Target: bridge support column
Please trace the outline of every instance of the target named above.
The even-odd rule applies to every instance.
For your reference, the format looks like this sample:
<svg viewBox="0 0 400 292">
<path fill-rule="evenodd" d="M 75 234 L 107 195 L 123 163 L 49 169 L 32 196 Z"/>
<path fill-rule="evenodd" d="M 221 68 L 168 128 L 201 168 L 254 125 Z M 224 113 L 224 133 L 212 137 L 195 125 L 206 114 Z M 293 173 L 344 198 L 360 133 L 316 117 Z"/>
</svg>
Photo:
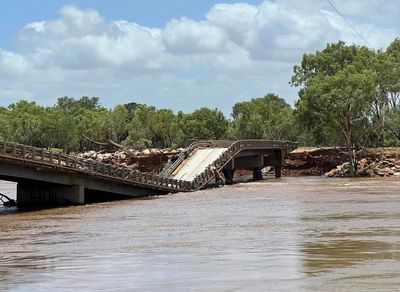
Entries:
<svg viewBox="0 0 400 292">
<path fill-rule="evenodd" d="M 263 180 L 263 177 L 261 167 L 256 167 L 254 168 L 253 169 L 253 179 L 256 180 Z"/>
<path fill-rule="evenodd" d="M 85 203 L 84 186 L 74 185 L 70 186 L 64 185 L 60 185 L 41 183 L 27 183 L 17 183 L 17 204 L 22 206 L 25 205 L 60 205 L 83 204 Z"/>
<path fill-rule="evenodd" d="M 235 169 L 223 169 L 223 173 L 225 178 L 225 184 L 229 185 L 233 184 L 234 170 Z"/>
<path fill-rule="evenodd" d="M 275 168 L 275 178 L 280 178 L 282 174 L 282 166 L 280 165 L 278 166 L 273 167 Z"/>
</svg>

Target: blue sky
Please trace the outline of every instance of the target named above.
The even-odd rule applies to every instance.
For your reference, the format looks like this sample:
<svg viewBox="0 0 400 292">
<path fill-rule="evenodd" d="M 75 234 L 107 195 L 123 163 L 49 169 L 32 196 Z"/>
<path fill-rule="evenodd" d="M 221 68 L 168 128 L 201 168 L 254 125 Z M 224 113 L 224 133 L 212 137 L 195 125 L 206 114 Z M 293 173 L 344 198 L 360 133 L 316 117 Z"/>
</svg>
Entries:
<svg viewBox="0 0 400 292">
<path fill-rule="evenodd" d="M 135 101 L 178 110 L 191 111 L 201 106 L 218 107 L 228 115 L 234 103 L 273 92 L 278 94 L 292 104 L 297 99 L 297 89 L 288 86 L 293 66 L 300 62 L 302 54 L 322 49 L 328 42 L 343 41 L 364 45 L 363 41 L 333 10 L 326 1 L 318 0 L 297 1 L 293 0 L 226 1 L 196 0 L 127 0 L 122 1 L 90 0 L 18 0 L 14 1 L 0 1 L 0 105 L 4 106 L 21 99 L 29 99 L 45 105 L 53 105 L 59 96 L 99 96 L 105 106 L 112 107 L 119 103 Z M 395 0 L 330 0 L 376 49 L 384 49 L 400 32 L 400 4 Z"/>
</svg>

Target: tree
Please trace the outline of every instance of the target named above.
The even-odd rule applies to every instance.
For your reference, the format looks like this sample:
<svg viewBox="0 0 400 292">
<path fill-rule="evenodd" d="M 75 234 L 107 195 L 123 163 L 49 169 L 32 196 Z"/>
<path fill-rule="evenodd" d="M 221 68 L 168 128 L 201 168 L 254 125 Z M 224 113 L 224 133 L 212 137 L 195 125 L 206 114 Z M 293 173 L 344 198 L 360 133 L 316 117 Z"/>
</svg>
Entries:
<svg viewBox="0 0 400 292">
<path fill-rule="evenodd" d="M 41 140 L 41 132 L 42 118 L 45 113 L 45 109 L 34 102 L 30 102 L 23 100 L 10 105 L 8 109 L 9 113 L 8 115 L 10 119 L 9 121 L 10 131 L 10 139 L 15 142 L 36 146 L 40 147 L 44 146 Z"/>
<path fill-rule="evenodd" d="M 117 105 L 110 113 L 109 138 L 118 142 L 120 142 L 124 140 L 128 136 L 127 127 L 129 116 L 129 112 L 128 110 L 125 106 L 121 105 Z"/>
<path fill-rule="evenodd" d="M 133 116 L 131 120 L 127 126 L 128 134 L 126 141 L 127 144 L 135 146 L 141 148 L 147 147 L 151 147 L 157 140 L 156 131 L 156 108 L 152 106 L 143 105 L 139 105 L 134 112 Z"/>
<path fill-rule="evenodd" d="M 376 87 L 376 74 L 367 66 L 371 53 L 367 48 L 354 46 L 347 46 L 342 42 L 332 45 L 328 45 L 326 49 L 313 55 L 304 55 L 301 69 L 295 67 L 295 74 L 292 79 L 292 84 L 302 87 L 299 93 L 299 99 L 296 105 L 296 116 L 305 129 L 313 131 L 323 131 L 331 136 L 334 140 L 343 141 L 346 146 L 349 159 L 351 176 L 356 172 L 356 161 L 353 148 L 360 145 L 368 131 L 368 124 L 372 105 L 374 100 Z M 330 139 L 326 135 L 324 139 Z"/>
<path fill-rule="evenodd" d="M 79 135 L 77 124 L 75 123 L 73 118 L 63 111 L 56 108 L 47 108 L 44 113 L 42 117 L 40 130 L 41 134 L 40 139 L 43 146 L 53 148 L 60 148 L 67 152 L 71 150 L 79 150 L 80 134 Z"/>
<path fill-rule="evenodd" d="M 180 135 L 180 129 L 178 126 L 177 119 L 172 110 L 162 109 L 156 112 L 156 116 L 155 123 L 156 121 L 155 128 L 155 132 L 162 140 L 163 147 L 171 147 L 174 143 L 178 143 L 178 138 Z"/>
<path fill-rule="evenodd" d="M 233 130 L 235 138 L 244 139 L 260 139 L 283 140 L 294 140 L 295 138 L 293 127 L 293 116 L 291 107 L 281 98 L 274 94 L 267 94 L 265 97 L 253 99 L 249 101 L 237 103 L 234 105 L 232 114 L 233 120 Z"/>
<path fill-rule="evenodd" d="M 384 70 L 381 70 L 381 74 L 377 74 L 383 78 L 379 78 L 379 83 L 382 93 L 382 98 L 384 101 L 384 111 L 382 121 L 382 126 L 384 129 L 386 134 L 386 138 L 389 142 L 389 145 L 400 142 L 400 128 L 399 123 L 400 119 L 399 114 L 400 116 L 400 39 L 398 38 L 392 42 L 384 53 L 383 52 L 385 62 L 383 66 Z M 379 66 L 378 62 L 377 66 Z"/>
<path fill-rule="evenodd" d="M 110 128 L 111 122 L 110 115 L 110 111 L 105 109 L 99 110 L 83 110 L 77 115 L 73 117 L 73 120 L 76 124 L 78 129 L 80 144 L 80 149 L 84 149 L 92 147 L 92 145 L 88 143 L 88 141 L 84 139 L 84 135 L 96 141 L 105 141 L 105 139 L 110 137 Z"/>
<path fill-rule="evenodd" d="M 180 129 L 182 129 L 182 138 L 183 142 L 189 140 L 195 140 L 210 139 L 215 140 L 222 139 L 226 138 L 228 132 L 229 122 L 225 117 L 222 112 L 217 109 L 211 109 L 203 107 L 197 110 L 190 114 L 183 114 L 182 112 L 178 113 L 178 121 Z"/>
<path fill-rule="evenodd" d="M 55 107 L 68 113 L 74 116 L 85 110 L 96 110 L 101 109 L 100 103 L 100 99 L 97 97 L 90 97 L 84 96 L 79 99 L 75 99 L 70 97 L 65 96 L 63 97 L 58 98 L 57 103 Z"/>
</svg>

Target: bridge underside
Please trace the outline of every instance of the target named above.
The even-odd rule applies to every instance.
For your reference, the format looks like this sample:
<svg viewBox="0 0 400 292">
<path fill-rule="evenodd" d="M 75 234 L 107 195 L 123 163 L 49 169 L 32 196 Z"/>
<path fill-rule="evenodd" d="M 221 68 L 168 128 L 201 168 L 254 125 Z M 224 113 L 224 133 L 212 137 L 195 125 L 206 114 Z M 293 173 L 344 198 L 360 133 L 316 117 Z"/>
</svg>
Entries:
<svg viewBox="0 0 400 292">
<path fill-rule="evenodd" d="M 236 169 L 253 170 L 253 178 L 257 180 L 261 180 L 263 178 L 261 173 L 261 169 L 265 167 L 270 166 L 274 167 L 275 175 L 277 178 L 281 177 L 281 172 L 285 154 L 279 149 L 264 149 L 266 150 L 248 151 L 243 151 L 236 157 L 230 161 L 224 166 L 223 170 L 226 178 L 228 176 L 227 182 L 230 183 L 229 179 L 233 179 L 229 175 L 229 171 L 233 172 Z"/>
</svg>

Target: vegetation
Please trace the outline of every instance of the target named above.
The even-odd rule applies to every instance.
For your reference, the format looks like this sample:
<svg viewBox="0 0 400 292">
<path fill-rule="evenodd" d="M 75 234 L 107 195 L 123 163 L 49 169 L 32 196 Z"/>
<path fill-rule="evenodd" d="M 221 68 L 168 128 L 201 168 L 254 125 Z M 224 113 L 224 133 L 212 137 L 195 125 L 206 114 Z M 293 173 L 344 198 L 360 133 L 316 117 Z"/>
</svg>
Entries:
<svg viewBox="0 0 400 292">
<path fill-rule="evenodd" d="M 291 84 L 299 88 L 299 96 L 294 109 L 283 99 L 271 93 L 265 96 L 234 104 L 230 120 L 218 109 L 201 108 L 191 113 L 175 112 L 168 109 L 158 109 L 153 106 L 133 102 L 110 109 L 101 106 L 99 97 L 83 97 L 76 99 L 69 97 L 60 97 L 53 107 L 44 107 L 32 102 L 22 100 L 5 108 L 0 108 L 0 139 L 49 148 L 61 148 L 67 152 L 87 149 L 92 147 L 89 139 L 102 142 L 109 140 L 129 146 L 140 148 L 149 147 L 177 147 L 184 146 L 188 140 L 207 139 L 270 139 L 296 141 L 305 146 L 343 146 L 347 148 L 352 173 L 356 173 L 356 160 L 353 149 L 366 146 L 400 146 L 400 39 L 395 39 L 386 50 L 377 51 L 354 45 L 347 45 L 341 41 L 327 45 L 325 49 L 303 56 L 300 64 L 295 66 Z"/>
<path fill-rule="evenodd" d="M 398 134 L 400 81 L 400 40 L 396 39 L 386 50 L 376 52 L 364 47 L 353 45 L 348 46 L 343 42 L 328 44 L 326 48 L 313 54 L 304 54 L 301 65 L 294 67 L 294 73 L 291 84 L 300 87 L 299 96 L 294 114 L 297 124 L 304 134 L 308 141 L 301 141 L 305 144 L 324 145 L 345 145 L 348 152 L 351 174 L 355 174 L 357 164 L 354 149 L 368 145 L 373 146 L 379 146 L 398 145 L 400 141 Z"/>
</svg>

